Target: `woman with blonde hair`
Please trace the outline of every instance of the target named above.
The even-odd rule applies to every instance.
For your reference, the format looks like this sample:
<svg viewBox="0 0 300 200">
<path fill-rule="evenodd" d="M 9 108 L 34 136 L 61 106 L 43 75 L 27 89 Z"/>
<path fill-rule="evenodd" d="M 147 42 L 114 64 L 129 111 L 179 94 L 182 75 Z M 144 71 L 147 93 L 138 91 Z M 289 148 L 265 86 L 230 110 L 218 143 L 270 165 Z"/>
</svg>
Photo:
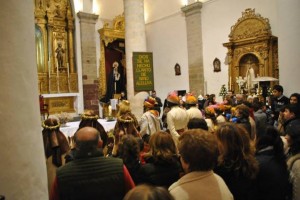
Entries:
<svg viewBox="0 0 300 200">
<path fill-rule="evenodd" d="M 151 135 L 149 142 L 150 149 L 149 153 L 145 157 L 146 164 L 142 166 L 140 171 L 141 181 L 143 183 L 151 184 L 157 186 L 163 186 L 167 188 L 174 182 L 178 180 L 181 169 L 180 163 L 177 155 L 177 151 L 174 140 L 170 134 L 166 132 L 160 131 Z"/>
<path fill-rule="evenodd" d="M 233 195 L 235 200 L 244 200 L 257 199 L 257 189 L 255 183 L 258 172 L 259 171 L 258 162 L 255 158 L 255 151 L 254 144 L 252 144 L 249 135 L 245 129 L 245 128 L 240 125 L 232 123 L 226 123 L 219 126 L 219 127 L 215 133 L 217 138 L 219 151 L 218 164 L 214 170 L 216 174 L 220 175 L 224 180 Z"/>
</svg>

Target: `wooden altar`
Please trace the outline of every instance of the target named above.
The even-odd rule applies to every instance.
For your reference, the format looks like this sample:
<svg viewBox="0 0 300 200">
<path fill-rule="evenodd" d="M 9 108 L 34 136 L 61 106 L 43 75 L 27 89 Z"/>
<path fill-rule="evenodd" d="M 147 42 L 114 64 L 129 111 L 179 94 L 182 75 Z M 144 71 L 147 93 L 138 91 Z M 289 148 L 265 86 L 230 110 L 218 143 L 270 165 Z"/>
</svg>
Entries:
<svg viewBox="0 0 300 200">
<path fill-rule="evenodd" d="M 44 96 L 45 100 L 48 105 L 48 109 L 51 114 L 59 112 L 74 112 L 74 103 L 76 99 L 78 91 L 78 76 L 75 63 L 74 44 L 73 40 L 75 27 L 74 22 L 74 15 L 71 2 L 70 0 L 35 0 L 35 8 L 34 12 L 35 20 L 35 28 L 36 48 L 37 62 L 38 80 L 39 92 Z M 73 95 L 63 95 L 65 94 L 75 94 Z M 53 96 L 52 94 L 58 94 Z"/>
<path fill-rule="evenodd" d="M 263 18 L 260 14 L 256 14 L 254 9 L 249 8 L 242 12 L 242 17 L 231 27 L 231 31 L 229 35 L 229 42 L 223 44 L 228 50 L 227 54 L 229 69 L 228 75 L 229 77 L 228 88 L 236 93 L 240 93 L 238 84 L 238 80 L 242 78 L 248 77 L 247 72 L 251 71 L 253 78 L 261 76 L 273 77 L 279 79 L 278 52 L 278 41 L 277 37 L 272 35 L 270 24 L 268 18 Z M 252 83 L 248 83 L 249 86 L 244 85 L 246 93 L 249 94 L 255 89 Z M 275 82 L 270 83 L 275 85 Z"/>
</svg>

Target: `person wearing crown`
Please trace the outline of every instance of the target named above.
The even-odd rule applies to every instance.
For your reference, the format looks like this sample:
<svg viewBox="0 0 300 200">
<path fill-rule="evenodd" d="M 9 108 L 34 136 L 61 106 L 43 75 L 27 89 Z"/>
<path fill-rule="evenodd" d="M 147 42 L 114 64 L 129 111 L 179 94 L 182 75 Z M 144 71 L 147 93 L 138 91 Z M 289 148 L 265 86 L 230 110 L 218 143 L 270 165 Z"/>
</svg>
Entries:
<svg viewBox="0 0 300 200">
<path fill-rule="evenodd" d="M 186 111 L 188 115 L 189 119 L 189 120 L 193 118 L 198 118 L 202 119 L 203 117 L 202 112 L 198 109 L 197 104 L 197 100 L 195 96 L 191 94 L 187 94 L 186 97 L 186 107 L 187 111 Z"/>
<path fill-rule="evenodd" d="M 159 117 L 159 113 L 155 108 L 156 103 L 157 105 L 156 99 L 150 96 L 146 99 L 145 98 L 144 105 L 145 111 L 141 118 L 139 122 L 140 132 L 140 133 L 142 137 L 146 134 L 150 136 L 152 134 L 156 132 L 161 130 L 161 122 Z"/>
<path fill-rule="evenodd" d="M 171 134 L 176 144 L 178 141 L 178 139 L 180 135 L 184 132 L 187 127 L 188 119 L 188 114 L 187 114 L 185 109 L 179 107 L 179 98 L 177 92 L 178 91 L 174 91 L 170 93 L 169 94 L 167 98 L 168 106 L 170 107 L 170 111 L 167 114 L 167 118 L 166 116 L 167 122 L 167 128 L 168 130 Z"/>
<path fill-rule="evenodd" d="M 48 188 L 50 192 L 51 186 L 55 178 L 56 170 L 59 167 L 65 164 L 65 162 L 64 158 L 65 154 L 69 152 L 70 148 L 68 140 L 64 134 L 60 131 L 60 121 L 54 118 L 49 118 L 42 122 L 43 131 L 42 129 L 42 133 L 43 139 L 45 158 L 46 158 L 47 173 L 48 181 Z"/>
</svg>

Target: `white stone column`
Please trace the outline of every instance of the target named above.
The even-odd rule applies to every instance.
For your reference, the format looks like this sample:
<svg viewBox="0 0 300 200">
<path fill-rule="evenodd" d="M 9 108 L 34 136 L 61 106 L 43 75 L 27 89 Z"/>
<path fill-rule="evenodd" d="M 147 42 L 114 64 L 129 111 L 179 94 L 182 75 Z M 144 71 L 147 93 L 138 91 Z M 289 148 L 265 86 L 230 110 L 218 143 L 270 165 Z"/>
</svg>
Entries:
<svg viewBox="0 0 300 200">
<path fill-rule="evenodd" d="M 98 15 L 82 12 L 78 12 L 77 15 L 80 20 L 81 51 L 82 65 L 82 73 L 84 105 L 84 109 L 92 110 L 96 113 L 99 113 L 98 86 L 97 68 L 96 53 L 96 34 L 95 25 L 98 19 Z"/>
<path fill-rule="evenodd" d="M 1 46 L 0 53 L 1 70 L 0 77 L 0 120 L 1 133 L 0 146 L 1 163 L 0 166 L 0 195 L 4 195 L 8 199 L 21 199 L 28 200 L 33 199 L 37 200 L 48 199 L 47 175 L 46 168 L 43 144 L 41 123 L 39 111 L 38 82 L 36 56 L 35 40 L 34 21 L 34 1 L 27 1 L 12 0 L 1 2 L 0 13 L 0 22 L 1 26 L 0 37 L 0 42 Z"/>
<path fill-rule="evenodd" d="M 125 29 L 125 37 L 126 59 L 126 65 L 127 87 L 127 96 L 131 103 L 132 111 L 139 119 L 143 111 L 143 102 L 148 93 L 144 92 L 135 93 L 133 80 L 134 80 L 133 74 L 132 57 L 132 52 L 147 52 L 146 39 L 145 27 L 144 14 L 144 0 L 124 0 Z"/>
<path fill-rule="evenodd" d="M 186 18 L 187 40 L 188 53 L 189 73 L 189 79 L 190 91 L 194 91 L 198 95 L 204 92 L 204 78 L 203 55 L 203 51 L 202 32 L 201 17 L 201 13 L 202 3 L 197 1 L 184 7 L 183 6 L 181 10 L 185 13 Z"/>
</svg>

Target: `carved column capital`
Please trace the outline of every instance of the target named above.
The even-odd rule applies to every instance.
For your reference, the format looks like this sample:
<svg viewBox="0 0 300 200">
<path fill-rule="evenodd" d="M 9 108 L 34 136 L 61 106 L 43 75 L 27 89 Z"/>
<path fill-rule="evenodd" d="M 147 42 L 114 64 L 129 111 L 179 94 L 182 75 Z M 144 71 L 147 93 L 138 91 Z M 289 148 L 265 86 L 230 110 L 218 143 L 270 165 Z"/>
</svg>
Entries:
<svg viewBox="0 0 300 200">
<path fill-rule="evenodd" d="M 77 13 L 78 18 L 79 16 L 80 22 L 90 23 L 94 23 L 95 24 L 97 22 L 99 15 L 92 14 L 83 12 L 82 13 L 81 11 Z"/>
<path fill-rule="evenodd" d="M 201 2 L 196 2 L 185 6 L 181 8 L 181 11 L 185 13 L 186 16 L 193 15 L 193 14 L 201 12 L 202 4 Z"/>
</svg>

